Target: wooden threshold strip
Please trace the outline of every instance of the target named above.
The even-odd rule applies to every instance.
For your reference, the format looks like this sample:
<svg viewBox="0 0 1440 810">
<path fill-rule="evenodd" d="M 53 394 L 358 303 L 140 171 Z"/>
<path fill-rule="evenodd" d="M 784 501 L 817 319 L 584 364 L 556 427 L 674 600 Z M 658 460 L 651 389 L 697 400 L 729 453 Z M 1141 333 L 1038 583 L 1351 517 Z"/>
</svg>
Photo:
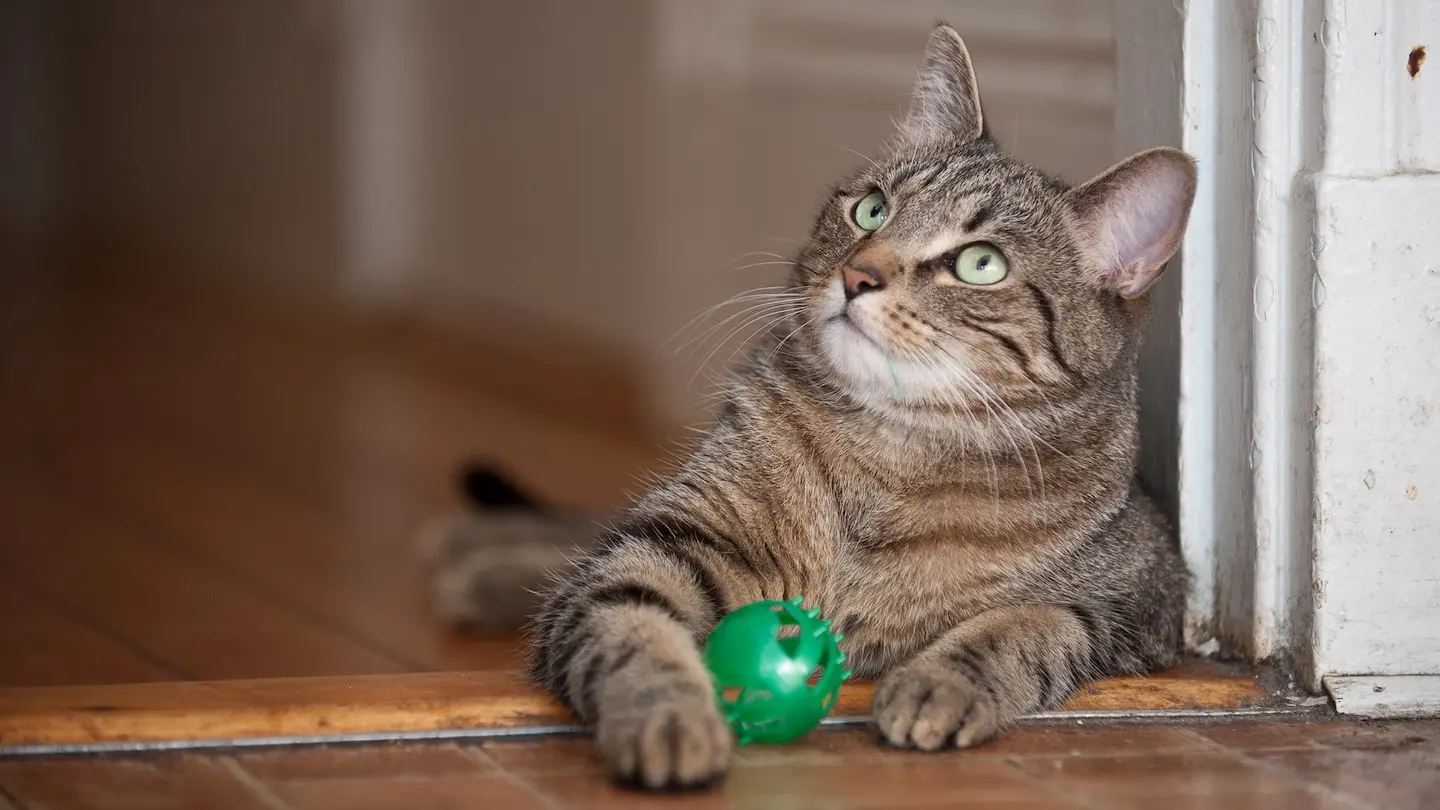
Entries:
<svg viewBox="0 0 1440 810">
<path fill-rule="evenodd" d="M 0 689 L 0 754 L 66 750 L 219 744 L 271 741 L 399 737 L 472 731 L 479 735 L 554 731 L 573 727 L 573 720 L 560 704 L 508 671 L 357 676 Z M 1262 705 L 1262 693 L 1254 676 L 1189 666 L 1147 677 L 1111 679 L 1094 684 L 1072 698 L 1057 714 L 1138 713 L 1246 710 Z M 845 686 L 832 717 L 858 719 L 868 714 L 873 691 L 871 683 L 857 682 Z"/>
</svg>

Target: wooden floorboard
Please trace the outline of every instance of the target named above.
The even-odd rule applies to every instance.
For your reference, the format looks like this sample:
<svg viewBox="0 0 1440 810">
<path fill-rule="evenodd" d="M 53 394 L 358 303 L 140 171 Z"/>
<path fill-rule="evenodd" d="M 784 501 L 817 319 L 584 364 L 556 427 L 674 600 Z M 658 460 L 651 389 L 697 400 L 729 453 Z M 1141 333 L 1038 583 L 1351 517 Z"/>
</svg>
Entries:
<svg viewBox="0 0 1440 810">
<path fill-rule="evenodd" d="M 172 681 L 182 677 L 181 673 L 154 660 L 127 640 L 71 614 L 48 602 L 43 595 L 12 574 L 0 574 L 0 667 L 0 685 L 17 687 L 49 685 L 70 686 L 103 682 L 139 682 Z"/>
<path fill-rule="evenodd" d="M 509 670 L 465 673 L 425 673 L 388 676 L 303 678 L 0 690 L 0 746 L 71 745 L 101 743 L 218 740 L 474 730 L 519 730 L 567 725 L 573 722 L 562 706 Z M 1066 704 L 1065 711 L 1166 710 L 1235 710 L 1259 705 L 1264 699 L 1254 675 L 1192 665 L 1146 678 L 1110 679 L 1083 690 Z M 873 684 L 861 682 L 845 685 L 833 714 L 841 718 L 867 715 L 873 694 Z"/>
<path fill-rule="evenodd" d="M 556 419 L 490 394 L 483 353 L 478 354 L 473 377 L 456 368 L 470 343 L 407 331 L 281 315 L 188 290 L 113 279 L 58 276 L 3 289 L 0 299 L 0 463 L 20 505 L 0 514 L 0 567 L 43 592 L 64 615 L 82 616 L 106 636 L 163 664 L 168 679 L 510 668 L 517 663 L 514 641 L 456 635 L 439 624 L 412 541 L 421 522 L 457 507 L 452 479 L 461 462 L 474 456 L 499 461 L 554 501 L 593 509 L 611 506 L 661 451 L 648 442 Z M 36 614 L 0 629 L 0 660 L 27 660 L 26 670 L 0 668 L 0 685 L 34 684 L 46 666 L 100 683 L 155 679 L 123 663 L 106 672 L 101 657 L 78 669 L 67 656 L 64 638 L 34 646 L 35 628 L 73 626 Z"/>
<path fill-rule="evenodd" d="M 307 504 L 228 473 L 229 467 L 203 463 L 158 445 L 111 440 L 90 444 L 86 460 L 66 463 L 66 478 L 79 489 L 104 493 L 95 497 L 143 526 L 150 541 L 179 555 L 193 557 L 290 610 L 314 618 L 416 670 L 511 667 L 513 657 L 495 658 L 487 646 L 455 648 L 455 637 L 433 616 L 416 555 L 405 534 L 356 522 L 346 525 Z"/>
<path fill-rule="evenodd" d="M 155 548 L 137 537 L 138 528 L 91 514 L 83 503 L 42 488 L 13 465 L 0 466 L 0 546 L 0 567 L 73 614 L 128 640 L 132 646 L 188 677 L 200 679 L 275 677 L 290 675 L 401 672 L 411 668 L 242 586 L 225 573 Z"/>
</svg>

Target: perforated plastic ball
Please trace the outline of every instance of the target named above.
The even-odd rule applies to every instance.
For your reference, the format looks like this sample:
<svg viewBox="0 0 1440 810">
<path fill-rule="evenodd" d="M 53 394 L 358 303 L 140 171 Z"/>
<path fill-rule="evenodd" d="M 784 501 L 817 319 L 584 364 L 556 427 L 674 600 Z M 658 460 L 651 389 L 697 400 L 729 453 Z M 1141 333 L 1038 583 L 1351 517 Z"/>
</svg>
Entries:
<svg viewBox="0 0 1440 810">
<path fill-rule="evenodd" d="M 786 601 L 759 601 L 741 607 L 724 617 L 709 636 L 704 651 L 705 662 L 713 677 L 722 714 L 731 725 L 741 746 L 751 742 L 780 743 L 795 740 L 816 726 L 833 707 L 841 686 L 851 673 L 843 667 L 846 658 L 837 645 L 844 636 L 831 631 L 829 620 L 821 620 L 819 609 L 803 609 L 803 596 Z"/>
</svg>

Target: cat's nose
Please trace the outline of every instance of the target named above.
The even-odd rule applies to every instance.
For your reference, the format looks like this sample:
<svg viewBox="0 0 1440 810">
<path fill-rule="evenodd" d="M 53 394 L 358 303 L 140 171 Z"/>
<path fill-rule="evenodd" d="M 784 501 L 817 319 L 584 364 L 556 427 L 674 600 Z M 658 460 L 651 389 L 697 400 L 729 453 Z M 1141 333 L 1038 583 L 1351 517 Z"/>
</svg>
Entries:
<svg viewBox="0 0 1440 810">
<path fill-rule="evenodd" d="M 885 285 L 879 273 L 875 268 L 868 265 L 857 266 L 848 264 L 842 268 L 841 277 L 846 299 L 851 300 L 863 293 L 869 291 L 882 289 Z"/>
</svg>

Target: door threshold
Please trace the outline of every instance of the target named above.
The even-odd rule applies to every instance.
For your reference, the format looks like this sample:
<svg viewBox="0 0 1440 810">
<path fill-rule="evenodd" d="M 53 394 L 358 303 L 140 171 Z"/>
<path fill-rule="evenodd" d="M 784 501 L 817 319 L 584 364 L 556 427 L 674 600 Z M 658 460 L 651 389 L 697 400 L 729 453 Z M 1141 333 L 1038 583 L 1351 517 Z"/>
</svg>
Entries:
<svg viewBox="0 0 1440 810">
<path fill-rule="evenodd" d="M 1351 676 L 1326 676 L 1323 681 L 1324 687 L 1333 699 L 1338 713 L 1367 718 L 1412 718 L 1440 716 L 1440 675 L 1355 675 Z"/>
<path fill-rule="evenodd" d="M 322 677 L 0 689 L 0 756 L 450 739 L 488 739 L 574 734 L 582 732 L 564 707 L 511 670 L 342 677 Z M 1305 711 L 1264 686 L 1257 672 L 1198 661 L 1148 676 L 1107 679 L 1085 687 L 1059 709 L 1026 717 L 1030 722 L 1069 722 L 1206 718 L 1292 714 Z M 866 724 L 874 685 L 861 681 L 845 685 L 827 727 Z"/>
</svg>

